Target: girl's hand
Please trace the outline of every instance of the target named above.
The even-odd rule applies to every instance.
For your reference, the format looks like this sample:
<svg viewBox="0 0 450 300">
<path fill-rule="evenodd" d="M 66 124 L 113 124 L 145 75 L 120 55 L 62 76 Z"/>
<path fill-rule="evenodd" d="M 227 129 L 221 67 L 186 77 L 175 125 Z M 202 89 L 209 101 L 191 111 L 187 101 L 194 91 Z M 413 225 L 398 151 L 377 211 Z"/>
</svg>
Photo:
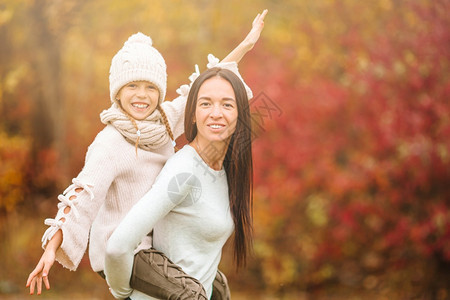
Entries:
<svg viewBox="0 0 450 300">
<path fill-rule="evenodd" d="M 44 252 L 42 256 L 34 270 L 30 274 L 26 283 L 26 287 L 30 287 L 30 295 L 34 294 L 35 288 L 37 286 L 37 295 L 40 295 L 42 291 L 42 283 L 43 281 L 47 290 L 51 289 L 49 281 L 48 276 L 50 269 L 54 265 L 56 255 L 54 250 L 47 248 Z"/>
<path fill-rule="evenodd" d="M 268 11 L 266 8 L 263 12 L 258 14 L 255 18 L 252 24 L 252 28 L 251 30 L 244 40 L 244 43 L 248 44 L 249 50 L 251 50 L 258 40 L 262 31 L 264 27 L 264 19 Z"/>
<path fill-rule="evenodd" d="M 252 49 L 258 40 L 264 27 L 264 19 L 268 11 L 267 9 L 261 13 L 257 15 L 252 24 L 252 28 L 243 41 L 224 58 L 221 62 L 234 62 L 239 63 L 245 54 Z"/>
</svg>

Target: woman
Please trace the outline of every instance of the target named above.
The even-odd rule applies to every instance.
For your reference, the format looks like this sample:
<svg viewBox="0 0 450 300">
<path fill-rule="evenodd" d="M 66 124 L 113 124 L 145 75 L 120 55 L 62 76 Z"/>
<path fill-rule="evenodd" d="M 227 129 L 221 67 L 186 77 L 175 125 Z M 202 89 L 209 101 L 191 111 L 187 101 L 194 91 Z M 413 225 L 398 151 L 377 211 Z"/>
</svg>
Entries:
<svg viewBox="0 0 450 300">
<path fill-rule="evenodd" d="M 130 211 L 121 222 L 108 241 L 105 264 L 105 274 L 112 293 L 117 299 L 154 299 L 130 287 L 129 283 L 133 266 L 134 250 L 141 239 L 153 229 L 153 247 L 157 250 L 164 252 L 172 262 L 178 265 L 188 274 L 199 280 L 205 289 L 207 298 L 211 297 L 213 283 L 221 256 L 223 246 L 234 230 L 234 257 L 238 267 L 245 265 L 247 252 L 251 246 L 252 234 L 252 179 L 251 123 L 248 99 L 244 85 L 238 76 L 226 69 L 212 68 L 201 74 L 194 82 L 189 93 L 185 113 L 185 134 L 189 143 L 168 160 L 151 189 Z"/>
<path fill-rule="evenodd" d="M 49 226 L 42 239 L 44 252 L 35 268 L 29 275 L 26 286 L 30 288 L 30 295 L 37 289 L 37 294 L 41 294 L 43 282 L 48 290 L 50 286 L 48 274 L 56 259 L 69 270 L 76 270 L 89 244 L 89 258 L 94 272 L 103 273 L 106 242 L 118 223 L 138 199 L 147 192 L 166 161 L 174 152 L 173 142 L 183 131 L 183 121 L 186 98 L 186 87 L 180 90 L 180 97 L 172 101 L 165 101 L 166 85 L 166 66 L 163 58 L 153 46 L 150 38 L 140 33 L 131 36 L 112 60 L 110 72 L 110 94 L 112 106 L 101 114 L 101 121 L 107 125 L 98 135 L 89 147 L 83 169 L 70 186 L 59 196 L 58 213 L 54 219 L 46 219 L 45 224 Z M 251 49 L 258 39 L 263 26 L 264 13 L 255 19 L 252 29 L 245 39 L 219 65 L 227 66 L 237 72 L 237 62 Z"/>
</svg>

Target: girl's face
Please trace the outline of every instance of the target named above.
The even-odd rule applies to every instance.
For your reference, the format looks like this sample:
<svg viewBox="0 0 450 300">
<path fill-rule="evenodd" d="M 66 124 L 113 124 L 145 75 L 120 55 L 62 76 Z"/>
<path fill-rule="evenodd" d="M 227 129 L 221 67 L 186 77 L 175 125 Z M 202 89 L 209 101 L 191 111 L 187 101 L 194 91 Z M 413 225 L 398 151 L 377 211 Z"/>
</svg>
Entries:
<svg viewBox="0 0 450 300">
<path fill-rule="evenodd" d="M 211 142 L 226 141 L 235 132 L 238 114 L 237 105 L 234 91 L 230 83 L 226 80 L 217 76 L 206 80 L 201 86 L 198 93 L 196 107 L 195 118 L 197 129 L 197 136 L 198 142 L 205 143 Z"/>
<path fill-rule="evenodd" d="M 132 117 L 137 120 L 142 120 L 146 118 L 154 111 L 157 106 L 159 99 L 159 91 L 156 86 L 151 83 L 147 81 L 135 81 L 127 84 L 120 89 L 117 95 L 117 99 L 119 99 L 122 107 L 128 114 Z"/>
</svg>

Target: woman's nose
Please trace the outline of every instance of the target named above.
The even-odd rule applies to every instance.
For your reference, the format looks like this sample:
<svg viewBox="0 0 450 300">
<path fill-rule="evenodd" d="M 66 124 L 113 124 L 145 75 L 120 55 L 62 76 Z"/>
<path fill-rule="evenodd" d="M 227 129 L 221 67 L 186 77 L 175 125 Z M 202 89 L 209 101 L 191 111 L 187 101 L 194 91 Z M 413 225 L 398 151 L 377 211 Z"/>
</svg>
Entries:
<svg viewBox="0 0 450 300">
<path fill-rule="evenodd" d="M 210 115 L 215 118 L 223 116 L 222 115 L 222 110 L 220 106 L 216 105 L 215 104 L 212 108 L 211 114 Z"/>
</svg>

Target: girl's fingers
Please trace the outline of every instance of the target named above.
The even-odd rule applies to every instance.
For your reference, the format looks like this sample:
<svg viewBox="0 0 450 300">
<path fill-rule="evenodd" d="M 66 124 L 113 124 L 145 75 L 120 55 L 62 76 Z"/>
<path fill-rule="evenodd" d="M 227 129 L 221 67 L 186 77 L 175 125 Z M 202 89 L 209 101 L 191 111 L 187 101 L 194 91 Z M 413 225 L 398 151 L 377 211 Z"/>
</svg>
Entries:
<svg viewBox="0 0 450 300">
<path fill-rule="evenodd" d="M 32 274 L 30 274 L 28 278 L 26 283 L 26 287 L 29 287 L 32 279 Z"/>
<path fill-rule="evenodd" d="M 268 11 L 266 8 L 262 13 L 258 13 L 258 14 L 254 20 L 252 24 L 253 27 L 260 25 L 263 25 L 264 21 L 264 19 Z"/>
<path fill-rule="evenodd" d="M 34 270 L 31 274 L 30 272 L 30 274 L 27 281 L 26 287 L 28 287 L 32 281 L 35 277 L 36 275 Z"/>
<path fill-rule="evenodd" d="M 40 295 L 42 291 L 42 277 L 38 276 L 37 281 L 37 295 Z"/>
<path fill-rule="evenodd" d="M 50 285 L 48 277 L 48 275 L 47 275 L 43 277 L 43 279 L 46 289 L 48 290 L 50 289 Z"/>
<path fill-rule="evenodd" d="M 35 269 L 31 272 L 27 280 L 27 282 L 26 286 L 27 288 L 30 284 L 32 279 L 34 279 L 36 275 L 40 273 L 42 270 L 42 262 L 39 262 Z"/>
<path fill-rule="evenodd" d="M 35 269 L 31 272 L 27 280 L 26 287 L 30 287 L 30 294 L 34 294 L 34 293 L 37 287 L 37 294 L 40 295 L 42 291 L 42 283 L 44 283 L 46 288 L 46 289 L 50 289 L 50 285 L 48 277 L 49 272 L 51 267 L 52 267 L 54 260 L 52 262 L 51 260 L 44 263 L 45 259 L 41 259 Z"/>
<path fill-rule="evenodd" d="M 30 283 L 31 284 L 30 291 L 30 295 L 34 294 L 35 284 L 35 278 L 33 278 Z"/>
<path fill-rule="evenodd" d="M 256 24 L 257 24 L 259 16 L 260 16 L 259 12 L 258 14 L 255 18 L 252 23 L 252 27 L 253 26 Z"/>
<path fill-rule="evenodd" d="M 265 9 L 262 14 L 261 16 L 263 20 L 264 19 L 266 15 L 268 12 L 268 11 L 269 10 Z"/>
<path fill-rule="evenodd" d="M 264 21 L 264 19 L 268 11 L 266 8 L 259 17 L 259 22 L 263 23 Z"/>
</svg>

